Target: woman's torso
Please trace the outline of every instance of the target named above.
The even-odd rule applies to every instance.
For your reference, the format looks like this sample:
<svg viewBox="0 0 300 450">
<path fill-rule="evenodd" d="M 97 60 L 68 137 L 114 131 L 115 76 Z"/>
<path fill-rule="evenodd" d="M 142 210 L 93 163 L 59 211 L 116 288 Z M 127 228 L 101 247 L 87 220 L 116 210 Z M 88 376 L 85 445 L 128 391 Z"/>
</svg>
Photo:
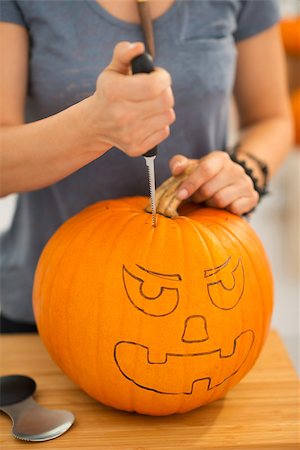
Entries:
<svg viewBox="0 0 300 450">
<path fill-rule="evenodd" d="M 197 159 L 213 149 L 224 149 L 226 145 L 227 115 L 234 77 L 236 52 L 233 34 L 236 29 L 240 3 L 234 0 L 212 2 L 211 1 L 189 1 L 165 2 L 165 12 L 153 22 L 156 47 L 155 65 L 165 68 L 172 76 L 175 99 L 176 122 L 172 125 L 170 137 L 160 145 L 156 162 L 157 184 L 161 183 L 169 174 L 168 161 L 177 152 Z M 34 121 L 56 113 L 85 98 L 94 92 L 97 76 L 109 63 L 116 43 L 122 40 L 133 41 L 142 40 L 142 34 L 139 24 L 128 22 L 117 17 L 95 1 L 84 0 L 74 2 L 46 1 L 39 2 L 19 2 L 25 23 L 29 30 L 31 44 L 28 95 L 26 106 L 26 121 Z M 31 298 L 32 279 L 36 262 L 45 243 L 62 222 L 91 203 L 104 199 L 130 195 L 148 195 L 147 177 L 143 158 L 130 158 L 117 149 L 112 149 L 100 158 L 52 186 L 35 192 L 20 194 L 11 230 L 2 237 L 1 269 L 3 274 L 3 310 L 11 319 L 32 321 Z M 27 298 L 20 302 L 20 295 Z M 39 150 L 43 151 L 42 141 Z"/>
</svg>

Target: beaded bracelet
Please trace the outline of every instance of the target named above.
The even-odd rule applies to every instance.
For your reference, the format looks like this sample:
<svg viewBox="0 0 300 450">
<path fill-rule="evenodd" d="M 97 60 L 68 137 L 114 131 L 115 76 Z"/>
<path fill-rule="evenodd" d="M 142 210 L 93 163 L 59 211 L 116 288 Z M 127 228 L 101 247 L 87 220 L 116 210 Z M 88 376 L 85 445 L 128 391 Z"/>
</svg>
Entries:
<svg viewBox="0 0 300 450">
<path fill-rule="evenodd" d="M 255 156 L 251 154 L 245 152 L 243 153 L 256 162 L 257 165 L 260 169 L 262 173 L 263 177 L 263 184 L 261 188 L 258 184 L 258 180 L 253 174 L 253 170 L 247 166 L 246 161 L 238 158 L 237 151 L 240 145 L 241 144 L 236 144 L 233 148 L 229 153 L 229 155 L 232 161 L 242 166 L 245 172 L 251 179 L 253 183 L 254 190 L 259 193 L 259 199 L 258 204 L 262 197 L 269 193 L 268 188 L 268 178 L 269 172 L 267 164 L 262 161 Z"/>
</svg>

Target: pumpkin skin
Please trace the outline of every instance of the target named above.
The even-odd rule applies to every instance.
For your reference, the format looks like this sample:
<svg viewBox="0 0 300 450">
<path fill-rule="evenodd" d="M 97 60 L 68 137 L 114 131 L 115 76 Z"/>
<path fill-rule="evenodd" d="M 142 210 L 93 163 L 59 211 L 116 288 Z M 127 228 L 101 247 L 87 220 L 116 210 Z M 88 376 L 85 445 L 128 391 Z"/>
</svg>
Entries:
<svg viewBox="0 0 300 450">
<path fill-rule="evenodd" d="M 151 216 L 143 210 L 148 200 L 142 196 L 101 202 L 87 208 L 63 224 L 46 245 L 37 267 L 34 284 L 33 305 L 40 336 L 53 359 L 68 376 L 89 395 L 100 402 L 118 409 L 152 415 L 164 415 L 186 412 L 220 398 L 243 378 L 256 361 L 268 333 L 273 301 L 272 276 L 262 244 L 248 223 L 243 219 L 225 211 L 187 205 L 181 209 L 179 217 L 172 219 L 158 215 L 156 228 L 151 227 Z"/>
<path fill-rule="evenodd" d="M 280 23 L 281 34 L 284 47 L 286 52 L 291 55 L 300 56 L 300 16 L 296 16 L 289 18 L 283 19 Z"/>
<path fill-rule="evenodd" d="M 291 94 L 291 106 L 294 124 L 295 134 L 295 143 L 299 145 L 300 145 L 300 88 L 296 90 Z"/>
</svg>

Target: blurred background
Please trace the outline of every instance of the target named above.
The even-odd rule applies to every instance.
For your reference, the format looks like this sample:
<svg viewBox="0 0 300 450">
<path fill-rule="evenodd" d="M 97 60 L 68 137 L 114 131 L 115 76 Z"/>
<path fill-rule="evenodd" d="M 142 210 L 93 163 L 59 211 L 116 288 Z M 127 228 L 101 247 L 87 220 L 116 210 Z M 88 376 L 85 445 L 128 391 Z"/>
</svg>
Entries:
<svg viewBox="0 0 300 450">
<path fill-rule="evenodd" d="M 300 310 L 299 306 L 300 292 L 300 193 L 300 0 L 280 0 L 282 16 L 282 22 L 281 26 L 286 50 L 287 65 L 291 98 L 295 117 L 297 142 L 291 152 L 286 162 L 280 171 L 272 180 L 270 187 L 271 194 L 264 199 L 262 204 L 253 215 L 251 223 L 264 244 L 272 266 L 275 286 L 275 306 L 272 323 L 272 328 L 277 330 L 281 336 L 289 353 L 291 360 L 300 375 L 300 356 L 299 351 L 300 335 L 299 331 L 300 317 Z M 10 195 L 0 200 L 0 232 L 9 227 L 15 206 L 16 196 Z M 237 137 L 236 125 L 237 120 L 233 104 L 231 113 L 230 136 L 231 143 L 235 141 Z"/>
<path fill-rule="evenodd" d="M 270 194 L 263 199 L 261 204 L 252 216 L 250 222 L 263 243 L 271 263 L 274 280 L 275 290 L 274 309 L 271 327 L 278 331 L 285 345 L 295 369 L 300 375 L 300 0 L 279 0 L 282 20 L 280 25 L 286 56 L 287 71 L 291 103 L 296 136 L 294 145 L 288 158 L 280 170 L 272 179 L 270 185 Z M 238 119 L 233 102 L 230 116 L 229 145 L 233 145 L 238 139 Z"/>
<path fill-rule="evenodd" d="M 251 222 L 264 244 L 272 266 L 275 285 L 275 306 L 272 325 L 281 335 L 295 367 L 300 375 L 300 354 L 299 350 L 300 338 L 299 328 L 300 322 L 300 218 L 300 106 L 300 0 L 280 0 L 282 18 L 281 29 L 286 52 L 287 64 L 291 101 L 294 118 L 296 137 L 296 143 L 284 166 L 271 182 L 270 190 L 271 194 L 265 200 L 261 208 L 254 214 Z"/>
</svg>

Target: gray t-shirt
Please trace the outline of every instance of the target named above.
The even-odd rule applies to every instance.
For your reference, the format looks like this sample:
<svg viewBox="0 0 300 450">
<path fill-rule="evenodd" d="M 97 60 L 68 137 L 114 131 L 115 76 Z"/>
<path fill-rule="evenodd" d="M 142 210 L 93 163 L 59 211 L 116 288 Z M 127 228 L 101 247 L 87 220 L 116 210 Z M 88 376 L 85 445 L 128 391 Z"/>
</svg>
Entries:
<svg viewBox="0 0 300 450">
<path fill-rule="evenodd" d="M 235 42 L 249 37 L 275 24 L 279 18 L 278 6 L 275 0 L 194 0 L 177 0 L 169 10 L 154 22 L 156 49 L 155 65 L 163 67 L 172 75 L 177 121 L 172 125 L 170 137 L 160 145 L 156 162 L 157 184 L 169 176 L 168 160 L 177 152 L 193 158 L 198 158 L 215 149 L 226 149 L 228 109 L 234 80 L 237 53 Z M 80 101 L 93 93 L 97 77 L 110 61 L 115 43 L 124 40 L 132 41 L 143 40 L 139 25 L 122 21 L 112 16 L 95 1 L 89 0 L 66 1 L 26 0 L 26 1 L 1 1 L 1 21 L 15 23 L 26 28 L 30 35 L 29 78 L 26 105 L 26 121 L 31 122 L 50 116 Z M 115 147 L 98 159 L 52 186 L 32 192 L 20 194 L 11 228 L 1 238 L 1 256 L 0 260 L 2 311 L 5 316 L 15 321 L 34 322 L 31 300 L 33 275 L 41 251 L 47 240 L 64 221 L 88 205 L 104 199 L 136 195 L 148 195 L 148 186 L 144 158 L 129 158 Z M 43 141 L 39 150 L 43 152 Z"/>
</svg>

